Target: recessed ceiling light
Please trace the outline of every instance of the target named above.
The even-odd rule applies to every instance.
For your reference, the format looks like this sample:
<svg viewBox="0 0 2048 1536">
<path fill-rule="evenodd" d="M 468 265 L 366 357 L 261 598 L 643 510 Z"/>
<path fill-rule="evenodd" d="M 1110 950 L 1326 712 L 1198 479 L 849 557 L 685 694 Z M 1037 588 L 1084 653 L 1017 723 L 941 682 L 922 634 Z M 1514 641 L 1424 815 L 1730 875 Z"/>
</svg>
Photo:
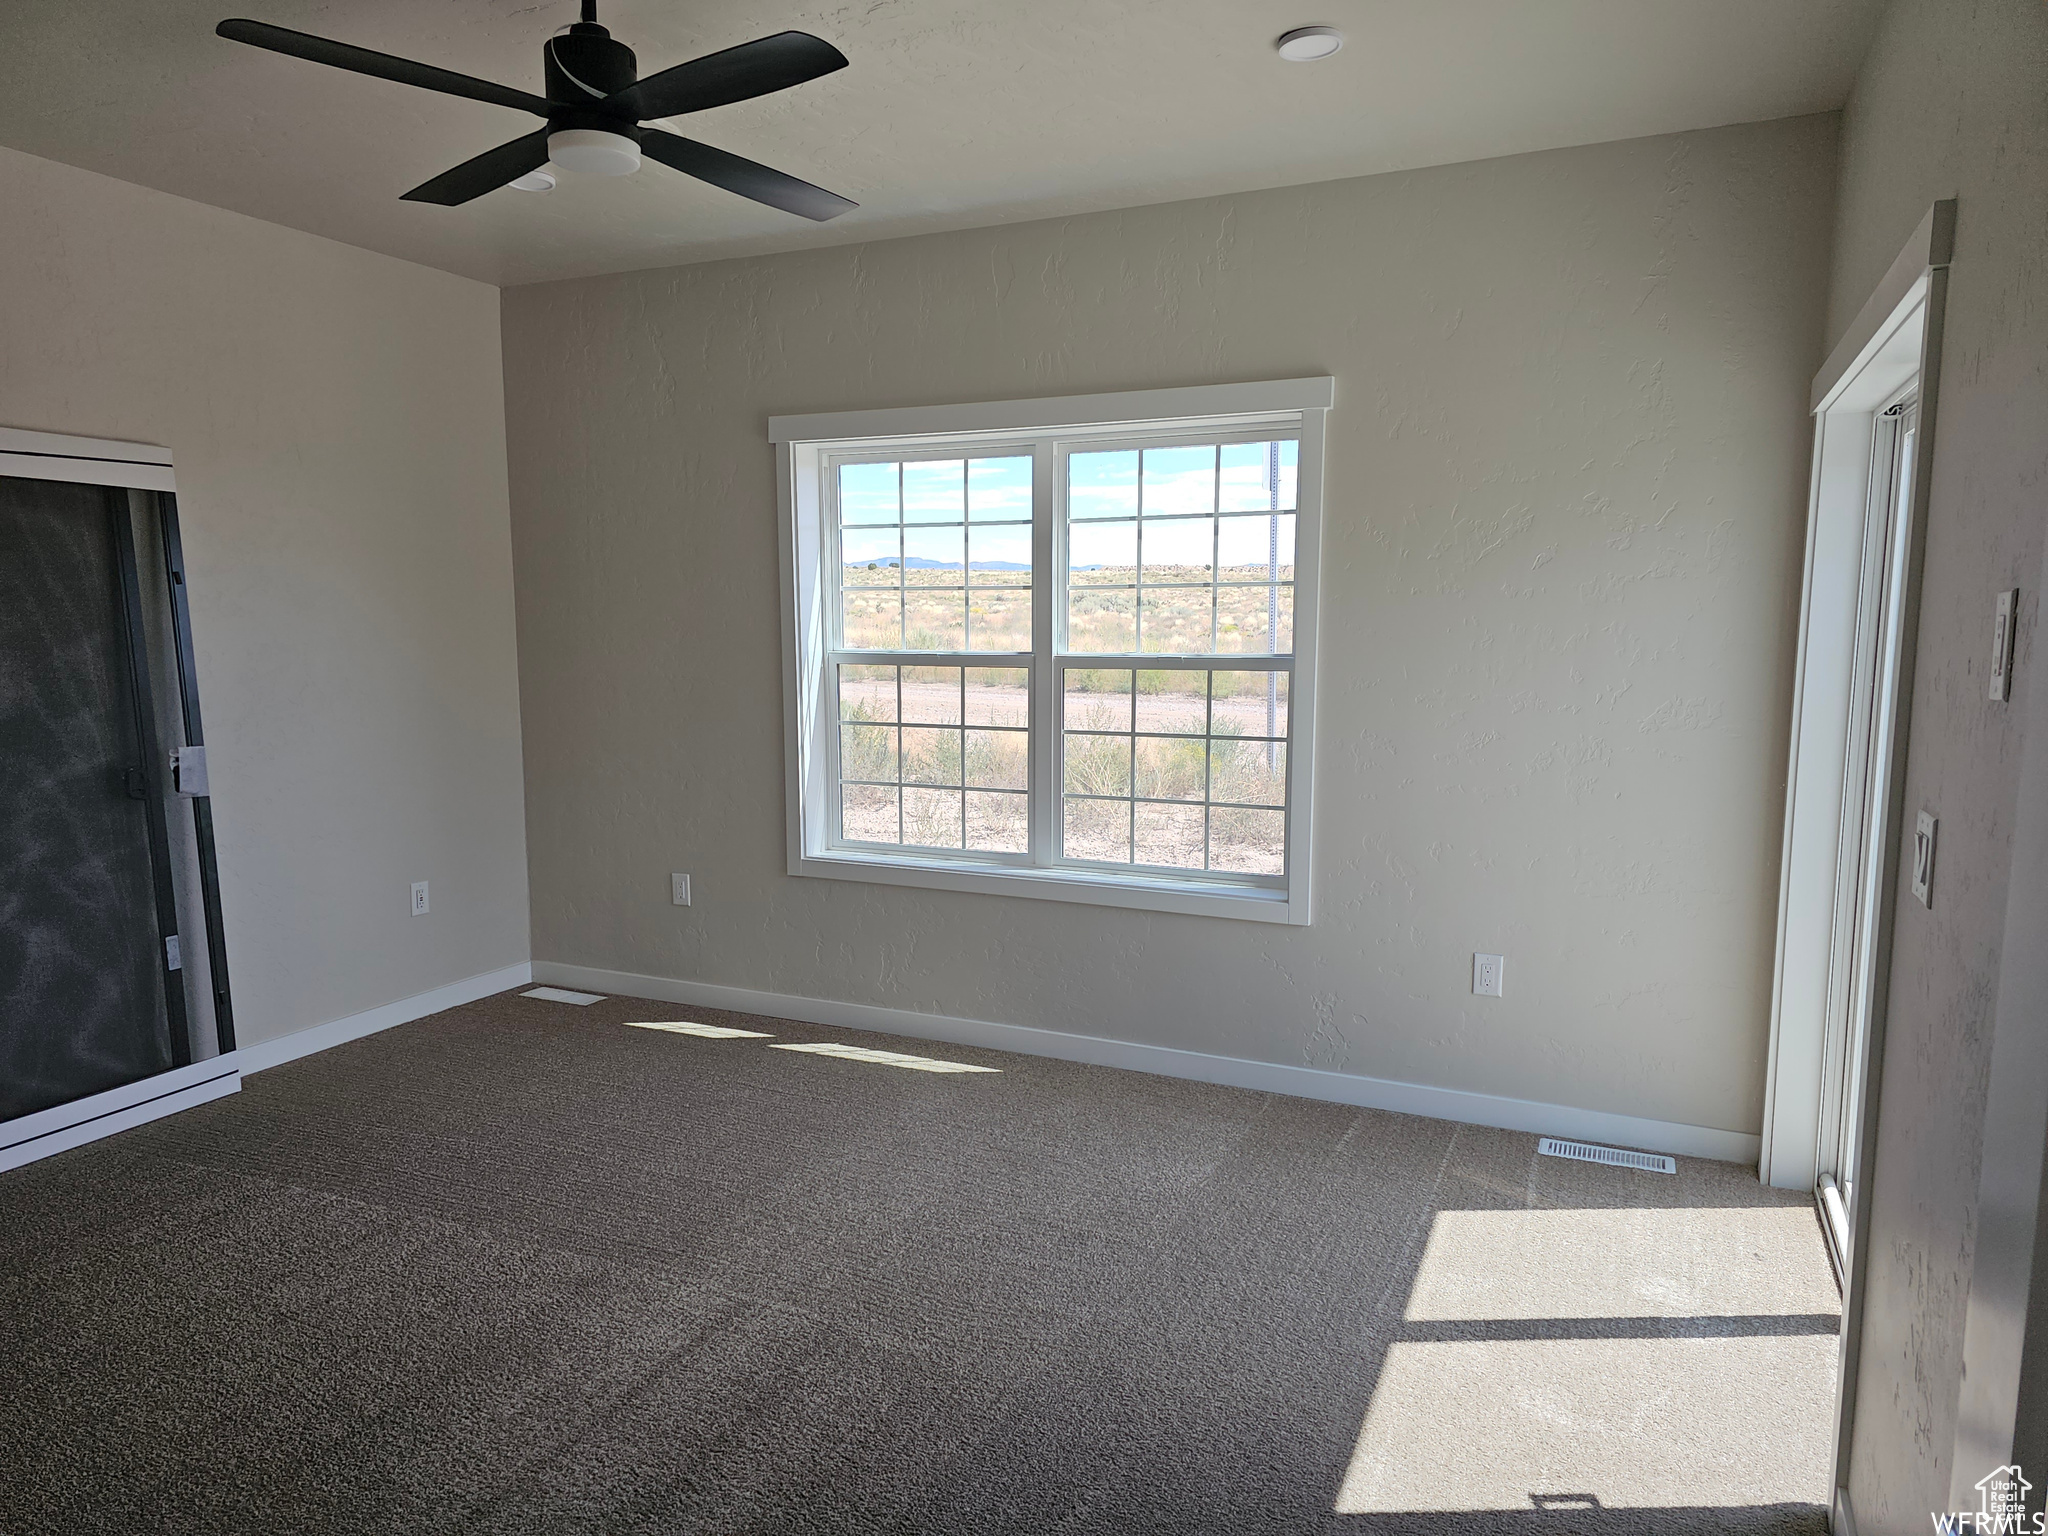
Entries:
<svg viewBox="0 0 2048 1536">
<path fill-rule="evenodd" d="M 1311 62 L 1331 56 L 1343 46 L 1344 36 L 1338 29 L 1323 24 L 1298 28 L 1286 32 L 1277 40 L 1276 47 L 1282 59 L 1291 62 Z"/>
<path fill-rule="evenodd" d="M 507 184 L 512 188 L 523 191 L 544 191 L 552 189 L 557 183 L 556 178 L 549 169 L 541 168 L 516 178 Z"/>
</svg>

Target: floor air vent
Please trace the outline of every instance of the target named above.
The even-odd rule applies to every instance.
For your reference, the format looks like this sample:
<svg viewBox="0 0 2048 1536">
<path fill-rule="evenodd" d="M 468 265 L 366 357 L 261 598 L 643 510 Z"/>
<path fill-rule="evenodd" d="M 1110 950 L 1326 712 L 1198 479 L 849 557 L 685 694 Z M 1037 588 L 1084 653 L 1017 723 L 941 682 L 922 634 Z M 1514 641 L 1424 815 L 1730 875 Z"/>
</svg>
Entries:
<svg viewBox="0 0 2048 1536">
<path fill-rule="evenodd" d="M 1676 1172 L 1675 1160 L 1668 1156 L 1612 1148 L 1579 1142 L 1546 1137 L 1539 1140 L 1538 1150 L 1540 1154 L 1613 1166 L 1671 1174 Z"/>
</svg>

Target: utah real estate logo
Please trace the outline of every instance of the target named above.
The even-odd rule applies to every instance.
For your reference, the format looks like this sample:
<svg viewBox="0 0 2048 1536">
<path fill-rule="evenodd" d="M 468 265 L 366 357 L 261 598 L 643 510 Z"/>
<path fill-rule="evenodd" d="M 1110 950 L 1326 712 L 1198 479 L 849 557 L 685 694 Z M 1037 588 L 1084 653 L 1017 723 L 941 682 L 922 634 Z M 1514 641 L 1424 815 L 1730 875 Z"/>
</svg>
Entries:
<svg viewBox="0 0 2048 1536">
<path fill-rule="evenodd" d="M 1935 1512 L 1932 1517 L 1937 1536 L 2044 1536 L 2048 1531 L 2048 1511 L 2037 1511 L 2029 1517 L 2025 1509 L 2026 1495 L 2032 1486 L 2016 1463 L 1999 1467 L 1974 1484 L 1980 1496 L 1980 1509 L 1975 1512 L 1959 1511 Z"/>
</svg>

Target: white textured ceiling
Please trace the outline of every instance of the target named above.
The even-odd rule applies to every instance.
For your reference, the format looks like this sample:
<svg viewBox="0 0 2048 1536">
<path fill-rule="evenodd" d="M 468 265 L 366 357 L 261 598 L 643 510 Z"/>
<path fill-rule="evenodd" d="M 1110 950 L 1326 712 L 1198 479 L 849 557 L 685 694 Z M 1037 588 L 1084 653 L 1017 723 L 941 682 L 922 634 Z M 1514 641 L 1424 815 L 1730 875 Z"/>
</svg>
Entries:
<svg viewBox="0 0 2048 1536">
<path fill-rule="evenodd" d="M 685 132 L 851 196 L 860 209 L 822 227 L 690 181 L 651 163 L 625 180 L 569 179 L 544 195 L 502 190 L 458 209 L 399 201 L 405 189 L 535 124 L 518 112 L 335 71 L 222 40 L 211 29 L 225 15 L 244 15 L 538 91 L 542 41 L 576 14 L 574 0 L 7 0 L 0 7 L 0 144 L 325 236 L 504 285 L 1158 202 L 1834 109 L 1843 103 L 1880 0 L 791 0 L 605 0 L 599 18 L 638 52 L 642 73 L 790 26 L 822 35 L 848 55 L 852 67 L 795 90 L 688 118 Z M 1308 66 L 1280 63 L 1271 46 L 1279 31 L 1311 22 L 1340 25 L 1350 42 L 1336 58 Z"/>
</svg>

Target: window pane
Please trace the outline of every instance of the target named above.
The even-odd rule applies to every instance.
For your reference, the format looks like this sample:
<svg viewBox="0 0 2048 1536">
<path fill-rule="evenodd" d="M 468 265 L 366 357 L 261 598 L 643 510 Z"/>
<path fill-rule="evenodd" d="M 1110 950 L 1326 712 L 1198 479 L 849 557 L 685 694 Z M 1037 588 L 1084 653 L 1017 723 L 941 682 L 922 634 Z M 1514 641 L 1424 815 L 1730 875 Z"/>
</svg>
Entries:
<svg viewBox="0 0 2048 1536">
<path fill-rule="evenodd" d="M 1025 651 L 1031 648 L 1033 614 L 1032 595 L 1027 589 L 974 589 L 968 596 L 970 622 L 967 648 L 976 651 Z"/>
<path fill-rule="evenodd" d="M 840 830 L 853 843 L 1029 858 L 1034 821 L 1062 859 L 1117 867 L 1277 878 L 1285 872 L 1290 676 L 1256 667 L 1254 658 L 1292 657 L 1299 442 L 1278 437 L 1068 452 L 1053 502 L 1064 509 L 1063 554 L 1051 577 L 1066 601 L 1049 636 L 1036 631 L 1036 519 L 1046 500 L 1031 449 L 833 466 L 838 515 L 837 642 L 849 655 L 833 669 Z M 1033 689 L 1058 685 L 1057 708 L 1058 806 L 1035 804 Z M 1074 664 L 1048 676 L 1029 661 L 1034 640 L 1074 653 Z M 925 666 L 857 661 L 859 650 L 924 651 Z"/>
<path fill-rule="evenodd" d="M 1224 653 L 1291 654 L 1293 646 L 1293 587 L 1289 582 L 1272 586 L 1218 588 L 1217 650 Z"/>
<path fill-rule="evenodd" d="M 851 590 L 843 593 L 843 646 L 848 649 L 877 649 L 892 650 L 902 648 L 902 604 L 896 590 L 885 591 Z"/>
<path fill-rule="evenodd" d="M 965 649 L 965 592 L 958 587 L 938 588 L 912 584 L 905 592 L 903 649 L 957 651 Z M 953 581 L 958 581 L 958 573 L 947 573 Z"/>
<path fill-rule="evenodd" d="M 1029 586 L 1032 578 L 1032 531 L 1028 524 L 970 528 L 968 535 L 969 563 L 969 584 L 977 586 Z"/>
<path fill-rule="evenodd" d="M 1132 672 L 1128 670 L 1075 668 L 1064 671 L 1063 723 L 1066 728 L 1095 731 L 1129 731 L 1132 727 Z"/>
<path fill-rule="evenodd" d="M 1212 445 L 1143 450 L 1143 513 L 1146 517 L 1184 513 L 1206 513 L 1214 511 L 1216 448 Z"/>
<path fill-rule="evenodd" d="M 894 666 L 876 665 L 842 665 L 838 670 L 838 688 L 841 718 L 848 721 L 894 721 L 897 717 L 897 670 Z"/>
<path fill-rule="evenodd" d="M 1222 450 L 1221 511 L 1291 509 L 1295 507 L 1296 470 L 1298 462 L 1298 441 L 1288 440 L 1223 445 Z M 1273 472 L 1277 459 L 1277 481 Z"/>
<path fill-rule="evenodd" d="M 1276 810 L 1246 810 L 1217 806 L 1210 809 L 1209 868 L 1229 872 L 1276 875 L 1284 873 L 1284 812 Z"/>
<path fill-rule="evenodd" d="M 1029 723 L 1028 674 L 1025 668 L 974 667 L 966 670 L 965 719 L 967 724 L 1023 727 Z"/>
<path fill-rule="evenodd" d="M 873 464 L 845 464 L 839 468 L 839 512 L 842 525 L 891 524 L 899 521 L 898 483 L 899 466 L 892 462 Z"/>
<path fill-rule="evenodd" d="M 903 790 L 904 843 L 924 846 L 956 849 L 962 847 L 962 822 L 963 806 L 960 790 L 915 789 L 907 788 Z"/>
<path fill-rule="evenodd" d="M 963 521 L 965 516 L 965 463 L 961 459 L 906 462 L 903 466 L 903 521 L 907 523 L 938 523 Z"/>
<path fill-rule="evenodd" d="M 1106 589 L 1079 589 L 1069 593 L 1068 630 L 1068 648 L 1073 651 L 1095 653 L 1128 653 L 1136 650 L 1135 588 L 1110 588 Z"/>
<path fill-rule="evenodd" d="M 960 724 L 962 668 L 954 667 L 907 667 L 902 670 L 902 719 L 909 723 L 936 724 Z"/>
<path fill-rule="evenodd" d="M 891 787 L 847 785 L 842 787 L 841 828 L 843 837 L 850 841 L 894 844 L 900 842 L 899 829 L 898 789 Z"/>
<path fill-rule="evenodd" d="M 900 531 L 892 526 L 885 529 L 848 529 L 841 534 L 842 585 L 850 587 L 865 586 L 896 587 L 899 583 Z"/>
<path fill-rule="evenodd" d="M 1296 517 L 1290 513 L 1251 517 L 1227 517 L 1220 520 L 1219 580 L 1228 581 L 1265 581 L 1271 576 L 1282 581 L 1294 579 Z"/>
<path fill-rule="evenodd" d="M 958 786 L 961 782 L 961 733 L 955 728 L 903 726 L 902 730 L 903 780 L 904 784 L 947 785 Z"/>
<path fill-rule="evenodd" d="M 1203 654 L 1211 651 L 1211 607 L 1214 589 L 1208 586 L 1184 588 L 1148 588 L 1142 591 L 1141 650 L 1152 654 Z"/>
<path fill-rule="evenodd" d="M 1286 802 L 1286 744 L 1272 741 L 1217 740 L 1213 742 L 1209 797 L 1214 801 L 1283 807 Z"/>
<path fill-rule="evenodd" d="M 967 847 L 974 850 L 1022 854 L 1029 851 L 1028 834 L 1028 797 L 1022 794 L 970 793 L 966 793 L 966 825 Z"/>
<path fill-rule="evenodd" d="M 1130 795 L 1131 737 L 1121 736 L 1069 733 L 1065 738 L 1064 767 L 1064 788 L 1071 793 L 1126 796 Z"/>
<path fill-rule="evenodd" d="M 969 730 L 965 733 L 965 781 L 971 787 L 1026 790 L 1029 786 L 1029 757 L 1026 733 L 1019 731 Z"/>
<path fill-rule="evenodd" d="M 1068 519 L 1117 518 L 1135 517 L 1138 512 L 1138 452 L 1134 450 L 1073 453 L 1069 458 Z"/>
<path fill-rule="evenodd" d="M 1201 801 L 1204 797 L 1206 742 L 1201 738 L 1141 737 L 1136 740 L 1133 779 L 1135 795 L 1145 798 Z M 1196 840 L 1199 855 L 1199 833 Z"/>
<path fill-rule="evenodd" d="M 976 522 L 1010 520 L 1029 522 L 1033 515 L 1032 496 L 1032 457 L 1022 456 L 970 460 L 968 475 L 968 506 L 970 519 Z"/>
<path fill-rule="evenodd" d="M 848 722 L 841 725 L 840 778 L 848 780 L 869 780 L 894 781 L 898 778 L 898 730 L 896 726 Z"/>
<path fill-rule="evenodd" d="M 1125 521 L 1071 526 L 1068 533 L 1069 585 L 1116 585 L 1133 583 L 1137 561 L 1137 522 Z"/>
<path fill-rule="evenodd" d="M 1210 518 L 1189 518 L 1155 522 L 1147 518 L 1143 525 L 1142 538 L 1143 581 L 1149 585 L 1155 582 L 1207 582 L 1213 573 L 1214 559 L 1215 520 Z"/>
<path fill-rule="evenodd" d="M 1216 736 L 1285 737 L 1288 733 L 1288 675 L 1283 672 L 1220 670 L 1211 674 L 1213 723 L 1211 730 Z"/>
<path fill-rule="evenodd" d="M 1064 803 L 1063 853 L 1066 858 L 1108 862 L 1128 863 L 1130 858 L 1130 808 L 1129 802 L 1068 799 Z"/>
<path fill-rule="evenodd" d="M 1134 809 L 1134 840 L 1133 859 L 1134 863 L 1180 868 L 1202 868 L 1204 861 L 1205 812 L 1202 806 L 1157 805 L 1140 803 Z"/>
<path fill-rule="evenodd" d="M 934 581 L 952 585 L 964 584 L 964 578 L 960 573 L 964 568 L 964 529 L 958 526 L 945 527 L 912 527 L 904 530 L 904 563 L 906 572 L 932 572 Z"/>
<path fill-rule="evenodd" d="M 1147 670 L 1136 673 L 1136 729 L 1140 731 L 1193 735 L 1205 734 L 1207 672 L 1194 670 Z"/>
</svg>

